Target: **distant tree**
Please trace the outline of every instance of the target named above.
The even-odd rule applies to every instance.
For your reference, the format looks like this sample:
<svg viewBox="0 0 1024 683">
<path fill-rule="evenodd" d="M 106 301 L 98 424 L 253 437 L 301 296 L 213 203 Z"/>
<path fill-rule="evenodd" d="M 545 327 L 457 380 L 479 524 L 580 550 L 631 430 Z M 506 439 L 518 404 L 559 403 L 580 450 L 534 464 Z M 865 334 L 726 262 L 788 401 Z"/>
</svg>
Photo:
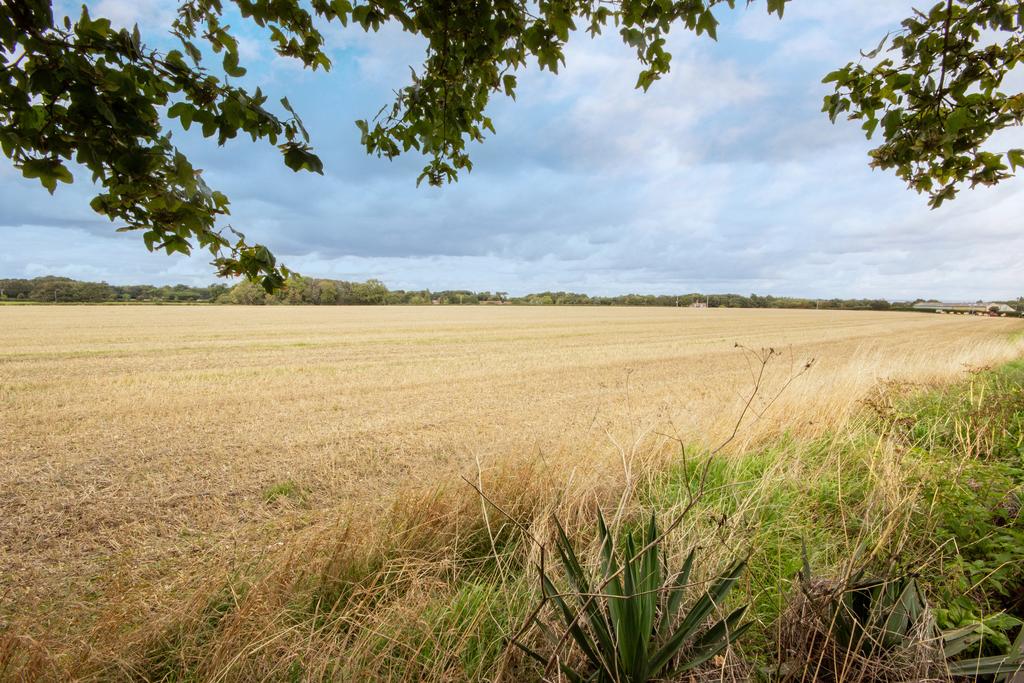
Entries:
<svg viewBox="0 0 1024 683">
<path fill-rule="evenodd" d="M 72 289 L 70 297 L 73 301 L 92 302 L 100 302 L 112 300 L 114 296 L 113 289 L 105 282 L 98 283 L 86 282 L 75 283 Z"/>
<path fill-rule="evenodd" d="M 294 304 L 318 304 L 320 297 L 320 287 L 317 281 L 310 278 L 292 274 L 285 282 L 284 286 L 274 294 L 273 302 L 277 303 Z"/>
<path fill-rule="evenodd" d="M 14 299 L 24 299 L 28 297 L 33 288 L 33 281 L 26 279 L 0 279 L 0 290 L 4 292 L 4 297 Z"/>
<path fill-rule="evenodd" d="M 41 302 L 101 302 L 115 299 L 115 290 L 105 282 L 98 283 L 77 281 L 70 278 L 47 276 L 27 281 L 31 288 L 26 294 L 25 286 L 17 287 L 18 293 L 25 293 L 25 298 Z"/>
<path fill-rule="evenodd" d="M 173 145 L 164 120 L 175 119 L 186 129 L 194 126 L 221 145 L 240 134 L 277 145 L 288 168 L 322 173 L 322 161 L 313 153 L 304 125 L 285 97 L 275 114 L 264 93 L 238 87 L 230 80 L 244 75 L 238 40 L 223 21 L 223 0 L 182 0 L 170 30 L 181 46 L 165 52 L 148 47 L 138 29 L 115 29 L 107 18 L 91 16 L 85 8 L 76 20 L 54 13 L 52 0 L 0 0 L 0 148 L 25 177 L 35 178 L 52 193 L 60 183 L 73 182 L 72 161 L 82 166 L 103 189 L 90 204 L 95 211 L 140 234 L 148 250 L 189 253 L 196 247 L 210 251 L 219 274 L 257 278 L 268 292 L 282 287 L 289 273 L 263 245 L 248 245 L 243 234 L 216 224 L 229 214 L 228 197 L 206 185 L 199 170 Z M 322 28 L 324 22 L 351 23 L 369 33 L 391 22 L 424 39 L 425 61 L 375 119 L 356 121 L 366 152 L 390 159 L 413 149 L 429 158 L 418 179 L 443 184 L 472 168 L 466 144 L 495 131 L 486 110 L 493 94 L 516 95 L 517 72 L 534 60 L 540 69 L 556 72 L 563 63 L 566 42 L 582 30 L 594 35 L 612 27 L 635 53 L 640 65 L 636 87 L 645 90 L 671 69 L 666 37 L 674 27 L 716 38 L 715 8 L 735 6 L 735 0 L 639 1 L 547 0 L 543 2 L 418 0 L 232 0 L 243 19 L 267 29 L 276 52 L 311 69 L 330 68 Z M 874 64 L 851 63 L 826 77 L 835 87 L 824 108 L 834 120 L 842 114 L 862 121 L 867 135 L 880 131 L 884 142 L 872 152 L 872 164 L 894 171 L 918 191 L 930 193 L 933 206 L 954 196 L 960 184 L 995 184 L 1024 163 L 1024 150 L 989 151 L 984 145 L 1001 129 L 1022 123 L 1024 95 L 1000 91 L 1004 77 L 1021 59 L 1022 16 L 1019 0 L 944 0 L 927 12 L 915 12 L 889 42 L 891 55 Z M 781 17 L 787 0 L 764 0 L 767 11 Z M 210 70 L 210 53 L 217 55 L 219 66 Z M 868 59 L 881 55 L 884 43 Z"/>
<path fill-rule="evenodd" d="M 267 303 L 268 296 L 264 289 L 248 280 L 243 280 L 230 289 L 231 290 L 221 297 L 224 303 L 247 305 L 262 305 Z"/>
<path fill-rule="evenodd" d="M 65 302 L 74 300 L 75 282 L 69 278 L 57 277 L 44 277 L 33 280 L 33 286 L 28 296 L 30 300 L 41 302 Z"/>
<path fill-rule="evenodd" d="M 353 303 L 368 305 L 380 305 L 386 303 L 388 289 L 384 283 L 375 279 L 371 279 L 363 283 L 353 283 L 351 288 Z"/>
<path fill-rule="evenodd" d="M 322 305 L 333 305 L 337 303 L 338 299 L 338 290 L 336 284 L 329 280 L 325 280 L 320 283 L 320 299 L 319 303 Z"/>
</svg>

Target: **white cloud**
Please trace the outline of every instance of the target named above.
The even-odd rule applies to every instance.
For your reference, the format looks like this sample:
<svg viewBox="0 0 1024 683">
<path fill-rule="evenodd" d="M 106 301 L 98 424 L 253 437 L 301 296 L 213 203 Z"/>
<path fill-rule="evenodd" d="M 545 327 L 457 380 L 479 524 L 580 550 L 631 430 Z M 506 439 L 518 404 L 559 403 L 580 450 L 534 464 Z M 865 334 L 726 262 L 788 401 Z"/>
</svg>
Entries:
<svg viewBox="0 0 1024 683">
<path fill-rule="evenodd" d="M 107 17 L 115 27 L 131 27 L 138 24 L 142 30 L 155 30 L 165 31 L 176 14 L 175 4 L 166 0 L 99 0 L 99 2 L 86 2 L 92 17 Z M 64 0 L 57 3 L 58 10 L 63 9 L 66 14 L 75 17 L 79 14 L 83 3 Z"/>
</svg>

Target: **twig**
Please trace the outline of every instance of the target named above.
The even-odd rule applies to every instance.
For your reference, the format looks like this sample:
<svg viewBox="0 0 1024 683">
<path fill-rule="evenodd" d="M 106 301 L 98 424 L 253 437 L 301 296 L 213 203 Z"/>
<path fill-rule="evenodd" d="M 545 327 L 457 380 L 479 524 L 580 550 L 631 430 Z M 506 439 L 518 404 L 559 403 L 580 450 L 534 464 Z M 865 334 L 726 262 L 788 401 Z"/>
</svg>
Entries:
<svg viewBox="0 0 1024 683">
<path fill-rule="evenodd" d="M 939 83 L 937 92 L 940 102 L 943 96 L 947 67 L 946 64 L 948 53 L 948 44 L 950 27 L 952 18 L 953 0 L 947 0 L 947 5 L 946 16 L 943 33 L 942 57 Z"/>
</svg>

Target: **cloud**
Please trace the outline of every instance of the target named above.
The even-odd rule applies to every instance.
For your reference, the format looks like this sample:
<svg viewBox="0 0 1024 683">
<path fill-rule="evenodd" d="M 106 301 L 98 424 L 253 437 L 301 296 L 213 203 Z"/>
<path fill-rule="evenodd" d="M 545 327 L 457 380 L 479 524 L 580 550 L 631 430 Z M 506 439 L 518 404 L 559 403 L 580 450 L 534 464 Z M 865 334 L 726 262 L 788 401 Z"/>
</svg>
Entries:
<svg viewBox="0 0 1024 683">
<path fill-rule="evenodd" d="M 215 280 L 204 252 L 196 252 L 196 256 L 190 258 L 177 254 L 170 256 L 147 253 L 137 235 L 110 232 L 103 237 L 81 229 L 26 224 L 17 226 L 0 225 L 0 243 L 4 248 L 0 250 L 0 277 L 36 277 L 44 275 L 56 275 L 94 281 L 106 281 L 117 284 L 156 283 L 172 283 L 207 284 Z"/>
<path fill-rule="evenodd" d="M 91 5 L 90 12 L 92 16 L 109 18 L 114 26 L 121 27 L 131 27 L 137 24 L 143 29 L 158 30 L 167 28 L 176 15 L 174 5 L 163 0 L 101 0 Z M 74 6 L 74 13 L 80 9 L 80 4 Z"/>
</svg>

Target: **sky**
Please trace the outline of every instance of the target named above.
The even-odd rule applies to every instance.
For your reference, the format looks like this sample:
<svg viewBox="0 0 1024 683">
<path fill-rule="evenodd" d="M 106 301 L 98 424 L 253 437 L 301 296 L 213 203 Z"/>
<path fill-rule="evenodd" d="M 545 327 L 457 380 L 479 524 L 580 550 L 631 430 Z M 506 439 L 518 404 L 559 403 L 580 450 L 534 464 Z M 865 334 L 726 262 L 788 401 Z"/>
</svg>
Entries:
<svg viewBox="0 0 1024 683">
<path fill-rule="evenodd" d="M 325 167 L 325 176 L 291 172 L 271 145 L 236 139 L 222 147 L 175 128 L 174 138 L 212 186 L 232 198 L 231 225 L 271 248 L 283 263 L 307 276 L 355 280 L 378 278 L 396 289 L 471 289 L 521 293 L 563 289 L 593 294 L 727 292 L 801 296 L 964 299 L 1015 298 L 1024 292 L 1018 276 L 1024 255 L 1024 178 L 970 191 L 935 211 L 893 174 L 868 168 L 870 145 L 854 122 L 831 123 L 819 109 L 827 91 L 820 78 L 873 46 L 911 10 L 907 0 L 791 0 L 783 20 L 768 16 L 762 2 L 719 12 L 718 42 L 677 29 L 671 40 L 673 71 L 645 93 L 633 89 L 640 66 L 615 33 L 594 39 L 581 32 L 570 39 L 564 69 L 556 76 L 532 67 L 520 73 L 516 101 L 496 95 L 489 110 L 498 133 L 469 148 L 475 167 L 456 184 L 434 189 L 414 182 L 425 160 L 413 154 L 389 161 L 365 155 L 353 120 L 372 117 L 424 58 L 421 40 L 391 25 L 374 34 L 331 26 L 327 35 L 333 70 L 314 73 L 275 55 L 261 33 L 236 21 L 248 86 L 259 86 L 275 100 L 286 95 L 302 116 Z M 95 190 L 84 173 L 53 196 L 5 163 L 0 165 L 0 277 L 32 277 L 49 274 L 114 283 L 209 284 L 217 279 L 204 251 L 189 257 L 147 253 L 138 234 L 115 233 L 116 226 L 88 209 Z M 137 22 L 148 45 L 165 45 L 174 0 L 103 0 L 88 3 L 91 12 L 128 27 Z M 999 143 L 1024 147 L 1024 130 L 1004 131 Z"/>
</svg>

